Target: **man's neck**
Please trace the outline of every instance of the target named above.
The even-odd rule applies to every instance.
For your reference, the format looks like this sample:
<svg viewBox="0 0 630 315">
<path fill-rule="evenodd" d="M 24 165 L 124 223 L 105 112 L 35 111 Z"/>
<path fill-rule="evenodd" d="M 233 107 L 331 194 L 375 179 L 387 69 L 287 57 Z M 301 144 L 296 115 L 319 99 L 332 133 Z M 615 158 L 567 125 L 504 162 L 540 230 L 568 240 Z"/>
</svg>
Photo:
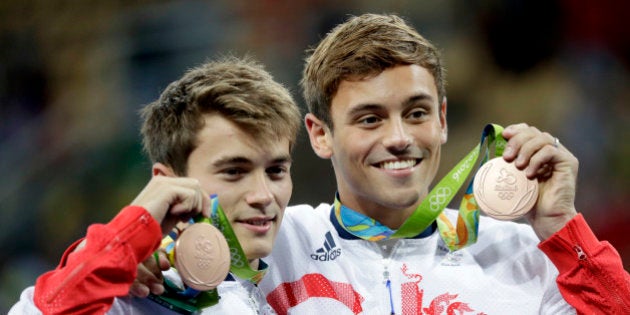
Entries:
<svg viewBox="0 0 630 315">
<path fill-rule="evenodd" d="M 259 259 L 253 259 L 248 261 L 250 266 L 252 270 L 258 270 L 259 265 L 260 261 Z"/>
</svg>

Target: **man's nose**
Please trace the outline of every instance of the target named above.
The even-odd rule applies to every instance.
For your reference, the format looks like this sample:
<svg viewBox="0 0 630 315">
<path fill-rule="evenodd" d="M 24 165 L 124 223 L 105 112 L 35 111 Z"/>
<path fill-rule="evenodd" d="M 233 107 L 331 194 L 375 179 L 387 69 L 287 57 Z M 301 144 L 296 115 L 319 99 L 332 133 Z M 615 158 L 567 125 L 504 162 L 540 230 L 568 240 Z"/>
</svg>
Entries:
<svg viewBox="0 0 630 315">
<path fill-rule="evenodd" d="M 267 206 L 273 201 L 273 195 L 270 188 L 269 177 L 265 174 L 256 174 L 253 179 L 251 183 L 250 190 L 246 197 L 246 202 L 252 206 L 263 210 Z"/>
<path fill-rule="evenodd" d="M 413 138 L 407 127 L 401 118 L 391 120 L 387 128 L 385 137 L 383 141 L 386 148 L 398 151 L 404 150 L 410 146 L 413 142 Z"/>
</svg>

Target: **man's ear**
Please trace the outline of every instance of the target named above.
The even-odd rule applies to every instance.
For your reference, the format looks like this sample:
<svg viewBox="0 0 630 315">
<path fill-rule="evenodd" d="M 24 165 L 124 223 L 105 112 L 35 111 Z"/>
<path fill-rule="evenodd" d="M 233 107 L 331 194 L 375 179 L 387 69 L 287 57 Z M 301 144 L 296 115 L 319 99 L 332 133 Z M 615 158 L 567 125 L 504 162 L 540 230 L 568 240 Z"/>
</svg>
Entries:
<svg viewBox="0 0 630 315">
<path fill-rule="evenodd" d="M 172 168 L 164 164 L 158 162 L 152 165 L 152 176 L 160 176 L 177 177 L 175 173 Z"/>
<path fill-rule="evenodd" d="M 441 136 L 442 144 L 446 143 L 448 138 L 448 134 L 447 119 L 446 120 L 447 114 L 447 99 L 445 96 L 440 107 L 439 115 L 440 117 L 439 118 L 441 126 L 441 131 L 442 135 Z"/>
<path fill-rule="evenodd" d="M 305 124 L 309 137 L 310 142 L 313 150 L 319 157 L 325 159 L 329 159 L 332 155 L 331 140 L 331 132 L 324 122 L 319 119 L 311 113 L 307 113 L 305 117 Z"/>
</svg>

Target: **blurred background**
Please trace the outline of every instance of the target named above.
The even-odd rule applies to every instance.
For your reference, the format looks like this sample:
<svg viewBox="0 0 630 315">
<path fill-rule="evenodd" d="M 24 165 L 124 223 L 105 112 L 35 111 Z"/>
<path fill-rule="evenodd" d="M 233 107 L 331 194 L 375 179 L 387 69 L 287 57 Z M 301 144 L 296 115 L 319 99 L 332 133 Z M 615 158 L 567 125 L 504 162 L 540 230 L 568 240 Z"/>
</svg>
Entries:
<svg viewBox="0 0 630 315">
<path fill-rule="evenodd" d="M 490 121 L 504 125 L 524 121 L 556 135 L 580 160 L 577 205 L 599 237 L 612 243 L 622 255 L 626 269 L 630 271 L 630 193 L 630 134 L 630 2 L 617 0 L 392 1 L 272 0 L 250 1 L 237 0 L 193 1 L 141 0 L 136 1 L 3 0 L 0 4 L 0 211 L 0 312 L 6 313 L 24 287 L 31 285 L 40 273 L 55 267 L 65 247 L 84 234 L 89 223 L 108 221 L 140 191 L 150 177 L 150 164 L 141 151 L 138 108 L 156 99 L 168 83 L 178 78 L 185 70 L 221 53 L 250 54 L 265 64 L 277 80 L 289 87 L 305 112 L 298 84 L 306 48 L 315 45 L 326 32 L 350 15 L 368 12 L 401 14 L 442 50 L 448 71 L 448 101 L 449 141 L 444 147 L 440 178 L 477 143 L 482 127 Z M 335 189 L 331 165 L 313 154 L 303 130 L 296 150 L 293 171 L 295 189 L 291 204 L 331 202 Z"/>
</svg>

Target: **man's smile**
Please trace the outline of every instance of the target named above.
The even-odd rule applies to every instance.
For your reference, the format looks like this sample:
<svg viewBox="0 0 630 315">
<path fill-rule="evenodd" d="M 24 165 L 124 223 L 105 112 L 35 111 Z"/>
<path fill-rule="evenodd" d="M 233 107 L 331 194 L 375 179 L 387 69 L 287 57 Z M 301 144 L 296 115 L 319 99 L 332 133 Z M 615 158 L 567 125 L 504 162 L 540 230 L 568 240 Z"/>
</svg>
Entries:
<svg viewBox="0 0 630 315">
<path fill-rule="evenodd" d="M 387 170 L 397 170 L 408 169 L 413 167 L 419 164 L 422 160 L 423 159 L 404 159 L 406 160 L 386 161 L 377 164 L 377 167 Z"/>
</svg>

